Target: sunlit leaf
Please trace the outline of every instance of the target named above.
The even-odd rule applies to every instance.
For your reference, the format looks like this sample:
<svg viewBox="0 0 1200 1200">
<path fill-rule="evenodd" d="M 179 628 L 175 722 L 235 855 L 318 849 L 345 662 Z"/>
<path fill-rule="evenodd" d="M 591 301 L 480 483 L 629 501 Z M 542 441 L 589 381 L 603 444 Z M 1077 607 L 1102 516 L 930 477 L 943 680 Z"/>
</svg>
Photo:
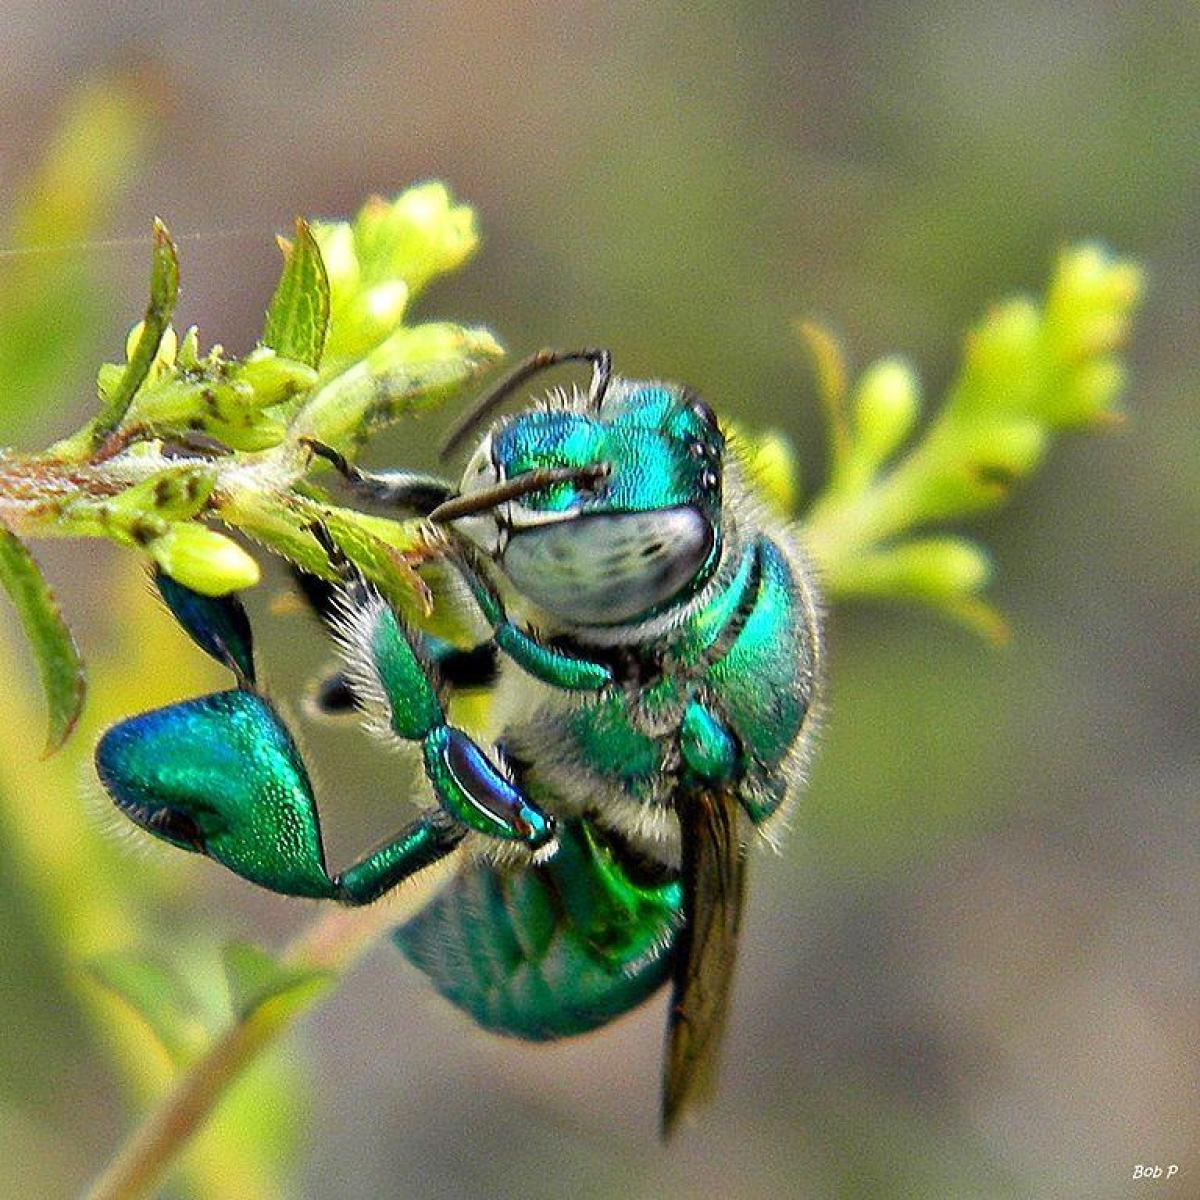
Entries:
<svg viewBox="0 0 1200 1200">
<path fill-rule="evenodd" d="M 209 1033 L 198 1013 L 195 1000 L 172 969 L 159 961 L 132 952 L 118 951 L 94 957 L 86 965 L 87 974 L 95 982 L 122 1001 L 142 1020 L 173 1062 L 182 1066 L 202 1049 L 209 1039 Z"/>
<path fill-rule="evenodd" d="M 281 242 L 285 259 L 284 269 L 267 311 L 262 341 L 280 355 L 316 368 L 320 362 L 328 329 L 330 306 L 329 283 L 321 252 L 308 222 L 298 217 L 294 243 Z"/>
<path fill-rule="evenodd" d="M 0 580 L 15 605 L 37 661 L 48 705 L 49 726 L 45 753 L 50 753 L 59 748 L 71 733 L 81 713 L 85 696 L 85 674 L 82 660 L 72 635 L 62 616 L 57 600 L 27 548 L 7 527 L 0 523 Z"/>
</svg>

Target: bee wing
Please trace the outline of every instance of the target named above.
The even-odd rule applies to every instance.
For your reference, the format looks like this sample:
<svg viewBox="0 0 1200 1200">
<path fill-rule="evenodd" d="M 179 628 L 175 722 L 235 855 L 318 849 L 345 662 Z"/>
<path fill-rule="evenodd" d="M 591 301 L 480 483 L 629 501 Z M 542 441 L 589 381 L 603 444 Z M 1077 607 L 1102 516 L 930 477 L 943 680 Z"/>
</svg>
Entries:
<svg viewBox="0 0 1200 1200">
<path fill-rule="evenodd" d="M 713 788 L 682 797 L 677 806 L 681 829 L 684 925 L 676 947 L 663 1082 L 662 1137 L 669 1137 L 681 1113 L 690 1105 L 710 1099 L 715 1086 L 719 1053 L 732 985 L 745 888 L 746 854 L 738 836 L 738 806 L 730 792 Z"/>
</svg>

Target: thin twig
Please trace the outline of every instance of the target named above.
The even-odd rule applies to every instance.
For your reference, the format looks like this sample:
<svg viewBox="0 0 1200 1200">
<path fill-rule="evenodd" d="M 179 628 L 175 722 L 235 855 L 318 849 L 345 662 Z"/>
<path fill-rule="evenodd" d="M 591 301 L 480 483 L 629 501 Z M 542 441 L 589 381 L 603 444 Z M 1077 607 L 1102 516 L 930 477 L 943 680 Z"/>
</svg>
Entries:
<svg viewBox="0 0 1200 1200">
<path fill-rule="evenodd" d="M 137 1200 L 152 1194 L 208 1120 L 231 1087 L 294 1022 L 330 992 L 322 988 L 301 1004 L 284 1006 L 265 1004 L 231 1025 L 187 1071 L 137 1127 L 86 1194 L 88 1200 Z M 340 979 L 386 930 L 404 921 L 426 901 L 436 881 L 445 877 L 450 859 L 422 875 L 421 883 L 401 889 L 392 900 L 357 909 L 330 908 L 296 937 L 282 957 L 287 966 L 328 972 Z"/>
</svg>

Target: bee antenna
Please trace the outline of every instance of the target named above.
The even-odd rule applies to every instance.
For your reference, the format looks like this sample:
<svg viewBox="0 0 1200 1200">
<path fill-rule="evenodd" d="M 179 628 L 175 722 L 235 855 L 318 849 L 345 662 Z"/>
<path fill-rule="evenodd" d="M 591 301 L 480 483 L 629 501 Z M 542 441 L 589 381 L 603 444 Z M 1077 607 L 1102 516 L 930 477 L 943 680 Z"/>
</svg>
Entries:
<svg viewBox="0 0 1200 1200">
<path fill-rule="evenodd" d="M 492 509 L 506 502 L 559 483 L 572 483 L 579 487 L 592 488 L 611 473 L 611 464 L 604 462 L 591 464 L 581 468 L 540 468 L 525 472 L 516 477 L 481 491 L 454 497 L 442 503 L 429 514 L 428 519 L 435 523 L 445 523 L 466 516 Z"/>
<path fill-rule="evenodd" d="M 588 395 L 589 406 L 594 410 L 598 410 L 609 385 L 612 375 L 611 351 L 604 349 L 586 349 L 571 351 L 542 349 L 529 356 L 491 390 L 484 393 L 451 430 L 440 449 L 440 456 L 444 459 L 460 447 L 469 435 L 479 428 L 483 421 L 529 379 L 547 369 L 563 363 L 583 361 L 592 363 L 593 373 Z"/>
</svg>

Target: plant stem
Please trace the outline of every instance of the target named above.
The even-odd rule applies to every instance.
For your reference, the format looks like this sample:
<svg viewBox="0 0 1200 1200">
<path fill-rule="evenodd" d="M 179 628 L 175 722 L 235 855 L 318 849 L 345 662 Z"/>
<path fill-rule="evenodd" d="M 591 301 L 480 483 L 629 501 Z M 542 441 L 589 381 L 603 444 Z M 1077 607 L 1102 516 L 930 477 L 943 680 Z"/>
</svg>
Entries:
<svg viewBox="0 0 1200 1200">
<path fill-rule="evenodd" d="M 143 1119 L 86 1194 L 88 1200 L 138 1200 L 149 1195 L 159 1185 L 232 1087 L 297 1019 L 331 991 L 327 988 L 313 991 L 300 1003 L 285 1005 L 265 1004 L 231 1025 L 179 1079 L 163 1099 Z M 404 921 L 428 899 L 433 886 L 447 875 L 454 856 L 426 872 L 419 883 L 399 889 L 395 899 L 356 909 L 333 908 L 324 912 L 297 936 L 284 953 L 282 962 L 291 967 L 327 972 L 339 981 L 386 930 Z"/>
</svg>

